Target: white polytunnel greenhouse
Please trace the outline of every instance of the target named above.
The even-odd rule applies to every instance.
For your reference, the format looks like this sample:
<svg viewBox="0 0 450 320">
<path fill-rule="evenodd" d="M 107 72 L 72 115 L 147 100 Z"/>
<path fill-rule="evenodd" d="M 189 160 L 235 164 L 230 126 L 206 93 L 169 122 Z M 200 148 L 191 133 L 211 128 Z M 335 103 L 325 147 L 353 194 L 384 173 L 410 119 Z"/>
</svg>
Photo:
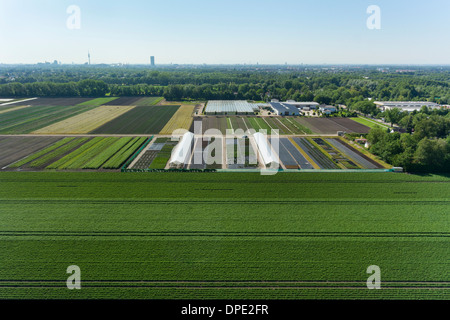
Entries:
<svg viewBox="0 0 450 320">
<path fill-rule="evenodd" d="M 269 166 L 273 164 L 276 166 L 280 163 L 275 155 L 274 157 L 274 153 L 271 148 L 266 137 L 262 133 L 258 132 L 254 134 L 253 134 L 258 150 L 262 160 L 266 166 Z"/>
<path fill-rule="evenodd" d="M 192 151 L 192 148 L 194 140 L 194 134 L 190 132 L 186 132 L 188 133 L 185 133 L 176 146 L 173 151 L 169 163 L 170 166 L 179 166 L 185 164 L 187 164 Z"/>
</svg>

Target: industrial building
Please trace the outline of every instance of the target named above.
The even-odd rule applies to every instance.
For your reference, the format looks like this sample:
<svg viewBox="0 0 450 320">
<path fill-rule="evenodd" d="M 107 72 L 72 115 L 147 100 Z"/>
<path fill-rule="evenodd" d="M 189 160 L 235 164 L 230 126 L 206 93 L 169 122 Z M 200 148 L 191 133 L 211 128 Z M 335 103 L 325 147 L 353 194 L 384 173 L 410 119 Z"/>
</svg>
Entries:
<svg viewBox="0 0 450 320">
<path fill-rule="evenodd" d="M 253 114 L 259 110 L 258 105 L 249 103 L 247 101 L 235 100 L 212 100 L 208 102 L 205 110 L 205 114 L 210 115 L 249 115 Z"/>
<path fill-rule="evenodd" d="M 436 109 L 440 107 L 439 105 L 433 102 L 413 101 L 374 101 L 375 105 L 383 111 L 384 111 L 396 108 L 401 110 L 403 111 L 412 112 L 416 110 L 419 111 L 424 106 L 425 106 L 431 109 Z"/>
<path fill-rule="evenodd" d="M 296 107 L 299 109 L 307 111 L 316 109 L 319 107 L 319 103 L 315 102 L 296 102 L 291 100 L 287 100 L 289 101 L 285 102 Z"/>
<path fill-rule="evenodd" d="M 301 113 L 299 113 L 299 109 L 294 106 L 290 104 L 284 103 L 272 102 L 270 103 L 272 111 L 277 115 L 284 116 L 297 116 Z"/>
</svg>

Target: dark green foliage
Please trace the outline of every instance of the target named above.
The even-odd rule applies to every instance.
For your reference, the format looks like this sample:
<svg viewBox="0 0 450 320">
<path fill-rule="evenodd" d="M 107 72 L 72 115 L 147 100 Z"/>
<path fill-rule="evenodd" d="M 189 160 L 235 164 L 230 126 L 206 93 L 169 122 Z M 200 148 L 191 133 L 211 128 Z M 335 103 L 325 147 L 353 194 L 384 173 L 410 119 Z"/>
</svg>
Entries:
<svg viewBox="0 0 450 320">
<path fill-rule="evenodd" d="M 145 298 L 173 299 L 250 298 L 281 299 L 321 298 L 328 299 L 427 299 L 431 298 L 448 299 L 449 268 L 448 197 L 450 179 L 443 176 L 420 176 L 385 173 L 328 173 L 278 174 L 274 176 L 262 176 L 257 173 L 155 173 L 148 174 L 118 173 L 6 173 L 0 173 L 0 235 L 1 239 L 0 298 L 80 299 Z M 397 287 L 384 290 L 366 290 L 367 266 L 377 264 L 382 270 L 382 288 Z M 67 267 L 76 264 L 82 269 L 82 290 L 67 290 Z"/>
</svg>

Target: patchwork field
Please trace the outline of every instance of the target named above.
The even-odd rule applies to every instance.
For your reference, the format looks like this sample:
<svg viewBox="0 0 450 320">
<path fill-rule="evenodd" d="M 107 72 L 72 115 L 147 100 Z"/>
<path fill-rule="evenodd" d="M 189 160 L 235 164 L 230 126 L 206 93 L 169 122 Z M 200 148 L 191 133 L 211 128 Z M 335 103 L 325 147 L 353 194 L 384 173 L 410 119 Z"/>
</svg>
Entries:
<svg viewBox="0 0 450 320">
<path fill-rule="evenodd" d="M 35 131 L 32 133 L 37 134 L 75 134 L 88 133 L 96 129 L 133 109 L 135 107 L 129 106 L 101 106 L 83 113 Z"/>
<path fill-rule="evenodd" d="M 370 128 L 360 123 L 356 122 L 349 118 L 295 118 L 295 121 L 309 128 L 315 134 L 335 134 L 339 131 L 344 131 L 348 133 L 359 133 L 363 134 L 369 132 Z"/>
<path fill-rule="evenodd" d="M 6 112 L 0 116 L 0 134 L 23 134 L 30 133 L 51 125 L 91 110 L 93 107 L 86 106 L 82 107 L 78 106 L 70 106 L 66 107 L 62 106 L 34 106 L 29 108 Z"/>
<path fill-rule="evenodd" d="M 448 220 L 450 184 L 450 177 L 376 173 L 319 173 L 262 175 L 249 173 L 186 174 L 166 173 L 148 175 L 115 173 L 18 173 L 0 172 L 0 262 L 0 298 L 83 299 L 112 299 L 125 297 L 129 299 L 415 299 L 450 299 L 450 233 Z M 66 290 L 66 268 L 71 265 L 79 265 L 82 273 L 82 290 Z M 367 270 L 370 265 L 381 266 L 382 290 L 367 290 Z"/>
<path fill-rule="evenodd" d="M 159 134 L 162 135 L 171 135 L 174 130 L 181 129 L 189 130 L 193 122 L 193 114 L 196 107 L 195 105 L 181 105 L 177 111 L 167 123 L 164 127 Z"/>
<path fill-rule="evenodd" d="M 25 102 L 24 104 L 34 106 L 74 106 L 88 102 L 94 99 L 92 98 L 39 98 L 31 100 Z"/>
<path fill-rule="evenodd" d="M 110 97 L 106 98 L 106 97 L 104 98 L 98 98 L 94 99 L 78 104 L 78 106 L 88 106 L 97 107 L 102 105 L 106 105 L 119 98 L 115 97 Z"/>
<path fill-rule="evenodd" d="M 26 106 L 8 106 L 0 107 L 0 114 L 12 111 L 19 110 L 30 107 L 31 106 L 24 105 Z"/>
<path fill-rule="evenodd" d="M 278 130 L 279 135 L 298 135 L 311 134 L 313 133 L 309 127 L 295 120 L 298 118 L 286 117 L 247 117 L 233 116 L 229 117 L 221 116 L 206 116 L 208 117 L 196 118 L 196 121 L 202 121 L 203 132 L 210 129 L 217 129 L 224 133 L 227 129 L 233 132 L 239 129 L 243 130 L 245 132 L 252 129 L 256 131 L 265 130 L 269 135 L 276 132 L 272 130 Z"/>
<path fill-rule="evenodd" d="M 132 105 L 141 106 L 152 106 L 157 104 L 163 100 L 165 98 L 161 97 L 150 97 L 146 98 L 142 98 Z"/>
<path fill-rule="evenodd" d="M 61 139 L 62 138 L 50 137 L 0 137 L 0 169 L 21 159 L 26 157 L 35 152 L 52 144 Z"/>
<path fill-rule="evenodd" d="M 118 106 L 137 106 L 139 101 L 143 100 L 144 99 L 141 97 L 120 97 L 110 102 L 109 105 Z M 154 98 L 143 98 L 145 99 L 156 99 Z"/>
<path fill-rule="evenodd" d="M 389 128 L 389 126 L 385 125 L 382 124 L 370 119 L 361 117 L 356 117 L 358 118 L 351 118 L 351 120 L 352 120 L 359 123 L 371 128 L 376 128 L 374 127 L 380 126 L 384 128 Z"/>
<path fill-rule="evenodd" d="M 93 134 L 158 134 L 166 124 L 178 110 L 180 106 L 151 106 L 149 107 L 136 107 L 98 128 L 92 131 Z"/>
<path fill-rule="evenodd" d="M 98 137 L 92 138 L 86 137 L 82 138 L 68 137 L 60 140 L 53 138 L 56 142 L 42 149 L 37 149 L 33 152 L 28 153 L 28 156 L 22 156 L 20 160 L 13 163 L 12 161 L 6 164 L 8 170 L 25 170 L 29 169 L 38 170 L 48 169 L 65 170 L 75 170 L 88 169 L 92 170 L 107 169 L 119 169 L 141 146 L 148 139 L 144 137 L 137 138 L 129 137 Z M 43 138 L 44 141 L 49 138 Z"/>
</svg>

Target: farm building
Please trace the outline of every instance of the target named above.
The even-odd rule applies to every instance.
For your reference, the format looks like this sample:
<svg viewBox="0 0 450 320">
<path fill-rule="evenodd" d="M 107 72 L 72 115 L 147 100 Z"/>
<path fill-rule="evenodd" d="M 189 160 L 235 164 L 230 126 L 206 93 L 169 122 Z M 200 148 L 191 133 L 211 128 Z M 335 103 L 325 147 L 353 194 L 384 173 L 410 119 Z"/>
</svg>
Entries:
<svg viewBox="0 0 450 320">
<path fill-rule="evenodd" d="M 205 113 L 208 115 L 233 115 L 238 114 L 242 115 L 251 114 L 258 110 L 258 106 L 254 104 L 251 104 L 246 101 L 242 101 L 238 100 L 237 101 L 231 100 L 212 100 L 207 103 Z"/>
<path fill-rule="evenodd" d="M 273 167 L 277 167 L 279 166 L 279 162 L 272 149 L 268 142 L 267 138 L 266 138 L 262 133 L 258 132 L 254 134 L 253 135 L 254 139 L 256 143 L 260 157 L 263 163 L 267 166 Z"/>
<path fill-rule="evenodd" d="M 431 109 L 436 109 L 440 107 L 438 104 L 432 102 L 414 101 L 409 101 L 407 102 L 403 101 L 374 101 L 375 105 L 383 111 L 384 111 L 396 108 L 400 109 L 402 111 L 412 112 L 416 110 L 418 111 L 424 106 L 425 106 Z"/>
<path fill-rule="evenodd" d="M 285 116 L 295 115 L 299 115 L 299 111 L 295 106 L 285 103 L 277 103 L 273 102 L 269 104 L 271 104 L 271 108 L 276 115 Z"/>
<path fill-rule="evenodd" d="M 319 111 L 320 111 L 325 114 L 329 114 L 334 113 L 337 111 L 336 107 L 327 105 L 322 105 L 319 107 Z"/>
<path fill-rule="evenodd" d="M 177 167 L 188 163 L 191 153 L 194 141 L 194 134 L 190 132 L 186 132 L 175 147 L 173 151 L 170 159 L 169 164 L 171 167 L 173 166 Z"/>
<path fill-rule="evenodd" d="M 319 107 L 319 103 L 315 102 L 297 102 L 290 100 L 286 102 L 287 103 L 296 107 L 297 108 L 302 110 L 306 108 L 308 110 L 304 110 L 306 111 L 313 110 L 311 109 L 316 109 Z"/>
</svg>

